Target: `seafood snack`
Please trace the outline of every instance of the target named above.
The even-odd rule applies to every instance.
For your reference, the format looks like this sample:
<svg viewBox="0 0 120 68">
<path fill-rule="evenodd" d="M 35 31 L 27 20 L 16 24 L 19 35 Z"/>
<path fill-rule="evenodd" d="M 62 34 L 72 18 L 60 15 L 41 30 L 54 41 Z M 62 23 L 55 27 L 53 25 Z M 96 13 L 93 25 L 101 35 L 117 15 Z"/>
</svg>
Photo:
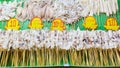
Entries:
<svg viewBox="0 0 120 68">
<path fill-rule="evenodd" d="M 67 67 L 71 66 L 76 67 L 115 67 L 120 66 L 120 0 L 0 0 L 0 67 L 52 67 L 63 66 Z"/>
</svg>

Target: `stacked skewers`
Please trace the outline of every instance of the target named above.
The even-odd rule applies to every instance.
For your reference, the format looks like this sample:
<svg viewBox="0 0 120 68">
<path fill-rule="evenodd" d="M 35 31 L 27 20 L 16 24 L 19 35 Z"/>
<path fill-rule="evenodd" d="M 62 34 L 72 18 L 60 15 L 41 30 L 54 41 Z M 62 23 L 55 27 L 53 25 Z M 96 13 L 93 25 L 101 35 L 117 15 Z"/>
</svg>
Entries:
<svg viewBox="0 0 120 68">
<path fill-rule="evenodd" d="M 56 31 L 46 30 L 21 30 L 17 31 L 13 30 L 8 30 L 6 31 L 0 30 L 0 66 L 44 66 L 61 65 L 66 64 L 78 66 L 119 66 L 120 64 L 120 31 L 105 31 L 97 30 L 87 31 L 89 30 L 82 31 L 78 29 L 76 30 L 72 30 L 68 31 L 66 30 L 62 31 L 54 30 Z M 35 17 L 39 17 L 40 18 L 44 21 L 51 21 L 54 19 L 59 18 L 65 22 L 65 24 L 71 24 L 75 23 L 79 20 L 88 16 L 93 16 L 97 14 L 104 13 L 108 16 L 110 16 L 117 13 L 118 11 L 118 5 L 117 0 L 69 0 L 71 1 L 65 0 L 27 0 L 18 2 L 15 0 L 16 1 L 7 3 L 6 1 L 1 4 L 0 2 L 0 22 L 3 21 L 9 20 L 11 18 L 16 18 L 21 22 L 23 22 L 27 20 L 31 20 Z"/>
<path fill-rule="evenodd" d="M 20 64 L 17 63 L 24 63 L 20 65 L 24 65 L 28 65 L 30 62 L 30 66 L 40 65 L 59 65 L 62 60 L 64 64 L 68 64 L 68 56 L 70 59 L 70 61 L 72 65 L 95 65 L 99 66 L 108 65 L 118 65 L 120 64 L 119 59 L 120 61 L 120 54 L 119 56 L 120 49 L 119 51 L 120 43 L 120 32 L 118 31 L 107 31 L 109 32 L 101 31 L 79 31 L 81 30 L 75 31 L 62 31 L 64 32 L 59 31 L 37 30 L 25 30 L 23 31 L 0 31 L 0 37 L 1 35 L 0 42 L 0 47 L 1 61 L 0 65 L 3 66 L 7 65 L 10 62 L 12 62 L 11 66 L 17 66 Z M 12 60 L 10 60 L 10 58 L 4 56 L 11 56 Z M 111 53 L 108 52 L 110 51 Z M 24 58 L 26 57 L 27 59 Z M 13 53 L 10 53 L 11 52 Z M 112 54 L 114 55 L 111 55 Z M 114 59 L 116 60 L 113 60 Z M 7 61 L 4 61 L 5 60 Z"/>
</svg>

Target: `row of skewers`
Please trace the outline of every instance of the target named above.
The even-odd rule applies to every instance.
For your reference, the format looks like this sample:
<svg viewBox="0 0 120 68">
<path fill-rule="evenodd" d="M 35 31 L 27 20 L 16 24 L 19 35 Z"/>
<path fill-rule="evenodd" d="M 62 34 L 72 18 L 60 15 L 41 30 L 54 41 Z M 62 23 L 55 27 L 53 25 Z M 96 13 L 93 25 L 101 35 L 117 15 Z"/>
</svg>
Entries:
<svg viewBox="0 0 120 68">
<path fill-rule="evenodd" d="M 108 16 L 114 14 L 116 14 L 118 11 L 118 4 L 117 0 L 95 0 L 97 1 L 91 0 L 69 0 L 71 1 L 65 0 L 24 0 L 26 1 L 22 0 L 20 0 L 18 3 L 16 0 L 13 2 L 8 2 L 8 4 L 5 0 L 2 4 L 0 2 L 0 21 L 4 21 L 8 20 L 13 17 L 16 17 L 19 21 L 24 22 L 26 20 L 30 20 L 35 17 L 38 17 L 44 20 L 50 21 L 56 18 L 61 18 L 65 23 L 66 24 L 70 24 L 74 23 L 80 19 L 81 19 L 87 16 L 92 16 L 97 14 L 99 15 L 100 13 L 104 13 Z"/>
<path fill-rule="evenodd" d="M 3 67 L 8 67 L 6 66 L 14 67 L 12 66 L 18 67 L 25 66 L 23 67 L 28 66 L 26 67 L 33 66 L 42 66 L 40 67 L 47 66 L 63 66 L 65 65 L 70 66 L 68 65 L 73 66 L 86 66 L 84 67 L 91 66 L 99 66 L 103 67 L 108 66 L 118 66 L 119 68 L 120 62 L 120 48 L 103 49 L 99 48 L 92 48 L 77 50 L 73 48 L 69 50 L 61 49 L 58 47 L 53 48 L 53 49 L 43 47 L 41 48 L 37 48 L 35 47 L 28 50 L 24 49 L 18 49 L 20 48 L 14 49 L 10 49 L 9 51 L 6 49 L 4 49 L 0 48 L 0 66 Z"/>
<path fill-rule="evenodd" d="M 97 31 L 84 31 L 76 30 L 78 31 L 73 30 L 69 31 L 58 31 L 42 30 L 29 30 L 17 31 L 13 31 L 9 30 L 7 31 L 0 31 L 0 48 L 6 49 L 10 50 L 11 48 L 14 49 L 18 49 L 16 48 L 23 49 L 28 49 L 28 50 L 35 47 L 40 48 L 44 47 L 49 48 L 51 49 L 55 47 L 59 47 L 61 49 L 69 50 L 73 48 L 75 48 L 77 50 L 92 48 L 95 48 L 108 49 L 120 47 L 120 31 L 108 31 L 108 32 L 96 30 Z"/>
<path fill-rule="evenodd" d="M 83 66 L 119 66 L 120 64 L 120 40 L 120 31 L 109 31 L 107 32 L 98 30 L 94 31 L 84 31 L 76 30 L 78 31 L 73 30 L 69 31 L 58 31 L 40 30 L 31 30 L 15 31 L 11 30 L 5 31 L 1 30 L 3 31 L 0 31 L 0 66 L 49 66 L 64 65 Z"/>
</svg>

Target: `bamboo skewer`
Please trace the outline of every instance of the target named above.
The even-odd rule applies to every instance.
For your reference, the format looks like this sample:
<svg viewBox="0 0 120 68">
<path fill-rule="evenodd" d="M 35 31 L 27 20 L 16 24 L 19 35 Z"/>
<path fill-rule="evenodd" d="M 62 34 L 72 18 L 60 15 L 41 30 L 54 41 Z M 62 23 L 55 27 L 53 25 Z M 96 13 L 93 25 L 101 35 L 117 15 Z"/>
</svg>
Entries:
<svg viewBox="0 0 120 68">
<path fill-rule="evenodd" d="M 56 55 L 57 61 L 56 65 L 59 66 L 60 64 L 60 60 L 59 49 L 60 48 L 56 47 Z"/>
<path fill-rule="evenodd" d="M 21 66 L 25 66 L 25 60 L 26 58 L 25 57 L 26 53 L 25 55 L 26 51 L 25 49 L 23 50 L 21 51 L 23 51 L 22 54 L 22 61 Z"/>
<path fill-rule="evenodd" d="M 114 61 L 115 65 L 120 65 L 118 63 L 118 59 L 116 53 L 116 49 L 113 49 L 114 53 L 113 57 L 114 55 Z"/>
<path fill-rule="evenodd" d="M 94 49 L 95 63 L 97 63 L 94 65 L 99 66 L 100 66 L 100 64 L 98 54 L 99 56 L 98 51 L 98 49 Z"/>
<path fill-rule="evenodd" d="M 32 49 L 31 48 L 29 54 L 30 52 L 30 66 L 33 66 L 33 62 L 34 62 L 32 53 Z"/>
<path fill-rule="evenodd" d="M 0 48 L 0 60 L 1 62 L 2 54 L 2 48 Z M 1 67 L 1 63 L 0 61 L 0 65 Z"/>
<path fill-rule="evenodd" d="M 86 65 L 89 66 L 88 56 L 87 49 L 85 49 L 85 53 L 86 59 L 85 57 L 86 61 Z"/>
<path fill-rule="evenodd" d="M 118 66 L 120 63 L 120 58 L 118 49 L 117 47 L 116 51 L 118 62 Z"/>
<path fill-rule="evenodd" d="M 48 67 L 49 63 L 49 50 L 50 49 L 46 48 L 46 64 Z"/>
<path fill-rule="evenodd" d="M 118 49 L 115 49 L 116 57 L 117 61 L 117 65 L 119 65 L 120 63 L 120 56 L 118 54 Z"/>
<path fill-rule="evenodd" d="M 3 59 L 4 57 L 3 62 L 3 66 L 5 66 L 6 62 L 5 64 L 6 60 L 5 62 L 6 58 L 6 54 L 7 56 L 6 49 L 4 52 L 4 56 Z"/>
<path fill-rule="evenodd" d="M 81 65 L 82 61 L 81 51 L 80 49 L 78 57 L 78 62 L 79 60 L 78 64 Z"/>
<path fill-rule="evenodd" d="M 18 49 L 15 50 L 16 52 L 14 56 L 16 57 L 15 62 L 15 66 L 18 66 Z"/>
<path fill-rule="evenodd" d="M 74 58 L 75 60 L 74 55 L 75 57 L 74 53 L 74 49 L 71 49 L 70 51 L 70 55 L 71 59 L 70 57 L 71 61 L 71 64 L 74 65 L 75 63 Z"/>
<path fill-rule="evenodd" d="M 33 65 L 34 66 L 36 66 L 36 52 L 34 48 L 32 52 L 33 58 L 33 62 L 34 60 Z M 35 48 L 36 48 L 36 47 L 35 46 Z"/>
<path fill-rule="evenodd" d="M 6 64 L 6 54 L 7 56 L 6 50 L 4 50 L 1 58 L 1 64 L 0 62 L 1 66 L 5 66 Z"/>
<path fill-rule="evenodd" d="M 83 50 L 83 65 L 86 65 L 86 57 L 85 50 L 87 49 Z"/>
<path fill-rule="evenodd" d="M 43 49 L 39 49 L 33 50 L 35 49 L 28 50 L 24 50 L 16 49 L 8 51 L 4 49 L 1 53 L 1 56 L 2 54 L 0 61 L 1 59 L 0 65 L 3 66 L 9 65 L 14 66 L 22 65 L 23 66 L 29 65 L 29 61 L 30 62 L 30 66 L 34 66 L 39 65 L 37 66 L 50 65 L 60 65 L 61 55 L 61 51 L 62 53 L 62 57 L 64 64 L 69 64 L 68 61 L 68 55 L 70 56 L 70 61 L 71 65 L 80 65 L 95 66 L 107 66 L 109 65 L 114 66 L 118 66 L 120 63 L 120 59 L 119 48 L 109 49 L 96 49 L 98 48 L 94 49 L 94 48 L 79 50 L 80 51 L 74 50 L 72 49 L 68 51 L 68 54 L 67 51 L 65 50 L 60 50 L 59 48 L 53 49 L 46 49 L 46 51 L 44 49 L 46 48 L 41 48 Z M 7 64 L 10 62 L 12 62 L 11 64 Z M 45 53 L 46 52 L 46 55 L 41 53 Z M 45 56 L 47 57 L 43 59 L 44 56 Z M 44 65 L 43 63 L 44 60 Z"/>
<path fill-rule="evenodd" d="M 104 59 L 103 54 L 103 50 L 101 48 L 99 54 L 100 52 L 100 62 L 102 67 L 104 63 L 103 62 L 103 57 Z"/>
<path fill-rule="evenodd" d="M 74 49 L 74 57 L 75 61 L 74 59 L 75 63 L 74 65 L 77 65 L 77 59 L 78 61 L 77 55 L 77 51 L 78 50 Z"/>
<path fill-rule="evenodd" d="M 38 62 L 41 67 L 42 65 L 42 59 L 43 61 L 42 56 L 42 49 L 38 49 L 38 54 L 39 62 Z M 39 54 L 40 54 L 40 55 L 39 56 Z"/>
<path fill-rule="evenodd" d="M 37 57 L 36 55 L 37 59 L 37 66 L 40 66 L 40 59 L 41 61 L 40 57 L 40 53 L 39 50 L 40 52 L 39 48 L 36 49 Z"/>
<path fill-rule="evenodd" d="M 12 56 L 13 58 L 13 54 L 12 51 L 14 50 L 10 50 L 9 53 L 9 61 L 10 63 L 11 62 L 10 64 L 9 62 L 9 65 L 7 66 L 12 66 Z"/>
<path fill-rule="evenodd" d="M 2 56 L 2 48 L 0 48 L 0 59 Z"/>
<path fill-rule="evenodd" d="M 112 55 L 113 55 L 112 49 L 109 49 L 108 52 L 109 52 L 108 55 L 109 59 L 109 63 L 114 66 L 115 65 L 113 59 Z"/>
<path fill-rule="evenodd" d="M 42 63 L 41 61 L 43 67 L 45 64 L 45 51 L 44 53 L 45 48 L 43 46 L 42 51 Z"/>
<path fill-rule="evenodd" d="M 47 66 L 47 50 L 46 52 L 47 48 L 44 47 L 44 61 L 46 62 L 43 64 Z"/>
<path fill-rule="evenodd" d="M 93 64 L 94 60 L 92 48 L 90 48 L 89 51 L 89 62 L 90 60 L 89 65 L 92 66 Z"/>
<path fill-rule="evenodd" d="M 53 58 L 54 56 L 53 60 L 53 64 L 55 67 L 56 63 L 57 61 L 58 63 L 57 59 L 56 55 L 57 57 L 56 48 L 57 47 L 53 48 L 54 53 L 53 51 L 52 54 L 53 52 Z"/>
<path fill-rule="evenodd" d="M 109 65 L 108 60 L 108 58 L 107 49 L 103 52 L 105 52 L 104 59 L 105 61 L 104 62 L 107 67 Z"/>
<path fill-rule="evenodd" d="M 69 64 L 68 61 L 68 59 L 67 50 L 63 50 L 65 51 L 65 64 Z M 76 55 L 75 56 L 76 58 Z"/>
<path fill-rule="evenodd" d="M 49 64 L 52 65 L 52 52 L 51 54 L 52 50 L 53 49 L 49 49 Z"/>
<path fill-rule="evenodd" d="M 43 63 L 43 59 L 42 54 L 42 50 L 41 48 L 39 54 L 40 52 L 40 61 L 41 59 L 40 64 L 42 67 Z"/>
<path fill-rule="evenodd" d="M 52 57 L 53 55 L 52 60 L 53 61 L 51 61 L 53 66 L 55 66 L 57 61 L 56 59 L 57 57 L 56 56 L 56 52 L 55 48 L 53 48 L 51 54 L 52 52 Z"/>
<path fill-rule="evenodd" d="M 78 63 L 78 59 L 77 55 L 78 57 L 77 50 L 74 51 L 75 59 L 75 65 L 79 64 Z"/>
<path fill-rule="evenodd" d="M 80 61 L 79 57 L 80 59 L 79 52 L 80 51 L 76 50 L 77 55 L 76 58 L 76 65 L 79 66 Z"/>
<path fill-rule="evenodd" d="M 11 58 L 12 59 L 11 62 L 12 62 L 11 66 L 14 66 L 14 54 L 13 50 L 14 52 L 13 48 L 11 52 L 12 53 Z"/>
<path fill-rule="evenodd" d="M 30 55 L 30 51 L 28 50 L 26 50 L 25 59 L 25 66 L 28 66 L 30 62 L 31 61 L 29 61 L 31 56 Z"/>
</svg>

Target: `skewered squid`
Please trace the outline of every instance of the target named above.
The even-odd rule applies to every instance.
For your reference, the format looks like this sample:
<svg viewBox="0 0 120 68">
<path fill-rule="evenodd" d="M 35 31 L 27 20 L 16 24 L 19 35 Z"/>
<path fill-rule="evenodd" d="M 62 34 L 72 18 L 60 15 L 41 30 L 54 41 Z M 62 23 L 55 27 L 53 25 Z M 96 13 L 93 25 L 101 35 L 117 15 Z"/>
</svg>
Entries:
<svg viewBox="0 0 120 68">
<path fill-rule="evenodd" d="M 0 30 L 0 48 L 7 49 L 8 49 L 8 50 L 12 48 L 14 49 L 18 48 L 23 49 L 30 49 L 34 47 L 43 48 L 41 47 L 51 48 L 51 49 L 55 47 L 59 47 L 60 49 L 64 49 L 68 50 L 72 48 L 79 50 L 81 49 L 96 48 L 101 48 L 105 49 L 116 48 L 120 46 L 119 43 L 120 43 L 119 39 L 120 41 L 120 32 L 118 31 L 109 31 L 107 32 L 98 30 L 94 31 L 95 30 L 91 31 L 84 31 L 76 30 L 78 31 L 73 30 L 69 31 L 56 31 L 42 30 L 38 31 L 40 30 L 30 30 L 16 31 L 12 30 L 14 31 L 8 30 L 9 31 L 4 31 Z"/>
<path fill-rule="evenodd" d="M 60 18 L 67 24 L 71 24 L 76 22 L 80 19 L 87 16 L 93 16 L 95 14 L 105 13 L 108 16 L 112 14 L 116 14 L 118 10 L 118 5 L 117 0 L 95 0 L 93 3 L 93 0 L 69 0 L 71 1 L 65 0 L 25 0 L 27 1 L 23 2 L 24 6 L 23 8 L 22 5 L 19 5 L 17 9 L 17 13 L 16 17 L 21 21 L 25 21 L 26 19 L 30 20 L 35 17 L 39 17 L 43 19 L 44 20 L 51 21 L 55 18 Z"/>
<path fill-rule="evenodd" d="M 0 21 L 4 21 L 9 20 L 9 19 L 14 17 L 15 16 L 15 12 L 17 5 L 17 4 L 16 0 L 13 2 L 8 2 L 4 1 L 3 3 L 0 3 Z"/>
<path fill-rule="evenodd" d="M 54 17 L 52 16 L 53 14 L 52 5 L 52 1 L 50 0 L 27 0 L 24 2 L 22 2 L 21 5 L 19 5 L 17 9 L 17 13 L 16 18 L 18 18 L 20 21 L 24 21 L 27 20 L 25 19 L 30 20 L 35 17 L 39 17 L 44 20 L 50 20 Z M 22 7 L 22 3 L 24 4 L 24 7 Z"/>
</svg>

